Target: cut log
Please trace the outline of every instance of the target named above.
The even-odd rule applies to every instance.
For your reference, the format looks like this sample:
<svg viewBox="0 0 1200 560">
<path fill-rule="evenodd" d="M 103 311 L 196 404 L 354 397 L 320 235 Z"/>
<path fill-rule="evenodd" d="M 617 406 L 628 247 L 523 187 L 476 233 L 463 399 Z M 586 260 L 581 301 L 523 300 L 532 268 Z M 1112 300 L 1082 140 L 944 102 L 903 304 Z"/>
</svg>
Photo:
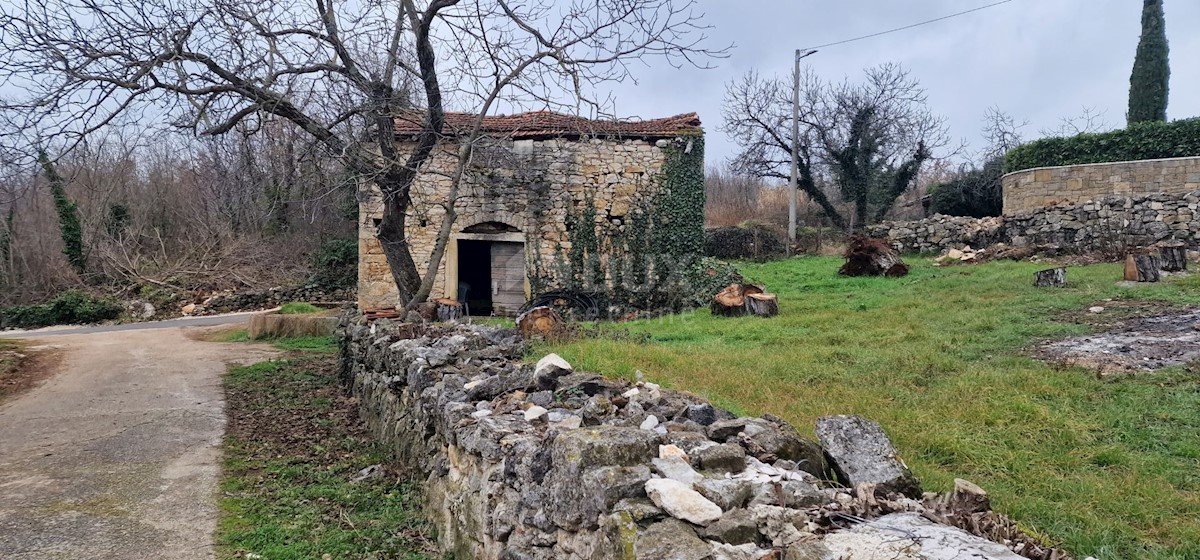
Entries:
<svg viewBox="0 0 1200 560">
<path fill-rule="evenodd" d="M 562 316 L 553 308 L 546 306 L 539 306 L 531 309 L 520 315 L 516 321 L 518 329 L 527 338 L 536 336 L 551 337 L 563 332 L 566 323 Z"/>
<path fill-rule="evenodd" d="M 1134 258 L 1138 282 L 1145 282 L 1149 283 L 1158 282 L 1160 278 L 1161 262 L 1158 256 L 1145 254 L 1147 255 L 1135 255 Z"/>
<path fill-rule="evenodd" d="M 1035 279 L 1034 286 L 1039 287 L 1065 287 L 1066 283 L 1066 269 L 1062 267 L 1040 271 L 1035 273 Z"/>
<path fill-rule="evenodd" d="M 1138 281 L 1138 276 L 1135 257 L 1132 253 L 1126 255 L 1123 276 L 1124 281 L 1134 282 Z"/>
<path fill-rule="evenodd" d="M 438 298 L 433 300 L 436 305 L 436 316 L 438 321 L 445 322 L 458 320 L 463 317 L 463 305 L 459 302 L 455 300 L 447 298 Z"/>
<path fill-rule="evenodd" d="M 854 236 L 851 241 L 844 255 L 846 262 L 839 270 L 839 275 L 850 276 L 880 276 L 899 277 L 907 274 L 908 268 L 901 261 L 898 255 L 887 239 L 875 239 L 863 236 Z"/>
<path fill-rule="evenodd" d="M 755 316 L 764 317 L 772 317 L 778 315 L 779 311 L 778 303 L 778 299 L 775 294 L 759 293 L 751 293 L 745 295 L 745 307 L 748 313 Z"/>
<path fill-rule="evenodd" d="M 1161 270 L 1168 272 L 1181 272 L 1187 270 L 1187 246 L 1183 243 L 1173 243 L 1160 246 L 1161 264 Z"/>
<path fill-rule="evenodd" d="M 729 317 L 737 317 L 746 315 L 747 313 L 743 288 L 742 284 L 731 284 L 716 295 L 710 305 L 710 310 L 713 315 Z"/>
</svg>

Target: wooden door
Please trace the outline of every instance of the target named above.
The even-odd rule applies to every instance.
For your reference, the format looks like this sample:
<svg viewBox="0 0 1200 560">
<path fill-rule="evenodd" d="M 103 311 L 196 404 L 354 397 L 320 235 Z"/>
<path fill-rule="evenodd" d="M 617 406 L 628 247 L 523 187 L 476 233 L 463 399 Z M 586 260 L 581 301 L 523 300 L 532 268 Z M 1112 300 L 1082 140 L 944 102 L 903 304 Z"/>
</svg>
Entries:
<svg viewBox="0 0 1200 560">
<path fill-rule="evenodd" d="M 519 309 L 526 301 L 525 290 L 525 271 L 524 244 L 517 242 L 492 242 L 490 254 L 491 259 L 492 303 L 492 310 L 495 315 L 515 315 Z"/>
</svg>

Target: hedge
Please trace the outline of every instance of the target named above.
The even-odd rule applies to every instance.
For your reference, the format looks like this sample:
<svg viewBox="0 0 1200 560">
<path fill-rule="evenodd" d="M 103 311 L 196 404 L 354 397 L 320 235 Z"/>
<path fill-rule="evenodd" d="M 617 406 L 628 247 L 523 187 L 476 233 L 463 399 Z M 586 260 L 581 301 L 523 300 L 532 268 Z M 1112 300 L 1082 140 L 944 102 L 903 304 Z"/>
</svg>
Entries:
<svg viewBox="0 0 1200 560">
<path fill-rule="evenodd" d="M 748 222 L 738 226 L 732 226 L 713 229 L 705 232 L 705 255 L 721 259 L 766 259 L 785 255 L 787 248 L 786 232 L 777 227 L 757 222 Z"/>
<path fill-rule="evenodd" d="M 1020 146 L 1008 152 L 1005 159 L 1005 173 L 1035 168 L 1085 164 L 1200 156 L 1200 117 L 1166 123 L 1162 122 L 1149 122 L 1134 124 L 1125 129 L 1106 133 L 1084 134 L 1072 137 L 1043 139 Z"/>
<path fill-rule="evenodd" d="M 115 319 L 121 314 L 122 307 L 119 303 L 103 298 L 93 296 L 77 290 L 69 290 L 60 294 L 49 302 L 41 304 L 0 308 L 0 328 L 37 328 L 54 325 L 95 323 Z"/>
</svg>

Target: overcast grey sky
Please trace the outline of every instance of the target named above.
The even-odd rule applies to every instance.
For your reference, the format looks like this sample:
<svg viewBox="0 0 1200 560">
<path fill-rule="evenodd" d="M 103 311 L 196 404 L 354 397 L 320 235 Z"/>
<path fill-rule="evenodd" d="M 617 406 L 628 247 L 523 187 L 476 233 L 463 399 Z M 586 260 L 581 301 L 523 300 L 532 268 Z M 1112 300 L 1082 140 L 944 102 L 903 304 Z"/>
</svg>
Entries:
<svg viewBox="0 0 1200 560">
<path fill-rule="evenodd" d="M 1024 129 L 1026 139 L 1037 138 L 1039 129 L 1056 128 L 1061 117 L 1080 115 L 1085 105 L 1103 111 L 1112 128 L 1123 127 L 1131 68 L 1140 31 L 1140 0 L 1014 0 L 1010 3 L 918 28 L 825 49 L 804 60 L 827 80 L 859 75 L 862 68 L 889 61 L 902 63 L 927 89 L 932 110 L 948 117 L 952 134 L 980 147 L 979 131 L 987 107 L 996 106 L 1031 124 Z M 674 69 L 662 63 L 636 70 L 639 81 L 615 87 L 616 114 L 655 117 L 698 111 L 707 131 L 707 158 L 710 164 L 721 164 L 737 148 L 720 130 L 722 100 L 726 83 L 753 68 L 765 75 L 789 76 L 794 49 L 837 41 L 939 17 L 992 3 L 988 0 L 701 0 L 714 44 L 736 44 L 729 58 L 715 61 L 715 70 Z M 1164 0 L 1172 70 L 1169 117 L 1173 119 L 1200 115 L 1200 0 Z"/>
</svg>

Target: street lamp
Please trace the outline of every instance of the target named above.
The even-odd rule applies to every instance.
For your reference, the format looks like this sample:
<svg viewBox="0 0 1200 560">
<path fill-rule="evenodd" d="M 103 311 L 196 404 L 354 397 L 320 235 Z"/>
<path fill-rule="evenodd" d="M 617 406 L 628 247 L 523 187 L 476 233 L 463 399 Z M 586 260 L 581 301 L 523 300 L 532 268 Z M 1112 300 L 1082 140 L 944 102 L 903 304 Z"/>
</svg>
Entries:
<svg viewBox="0 0 1200 560">
<path fill-rule="evenodd" d="M 799 166 L 799 113 L 800 91 L 800 60 L 819 52 L 813 49 L 803 52 L 799 48 L 795 52 L 794 66 L 792 136 L 790 187 L 789 192 L 789 217 L 788 236 L 789 242 L 788 251 L 789 255 L 796 242 Z"/>
</svg>

